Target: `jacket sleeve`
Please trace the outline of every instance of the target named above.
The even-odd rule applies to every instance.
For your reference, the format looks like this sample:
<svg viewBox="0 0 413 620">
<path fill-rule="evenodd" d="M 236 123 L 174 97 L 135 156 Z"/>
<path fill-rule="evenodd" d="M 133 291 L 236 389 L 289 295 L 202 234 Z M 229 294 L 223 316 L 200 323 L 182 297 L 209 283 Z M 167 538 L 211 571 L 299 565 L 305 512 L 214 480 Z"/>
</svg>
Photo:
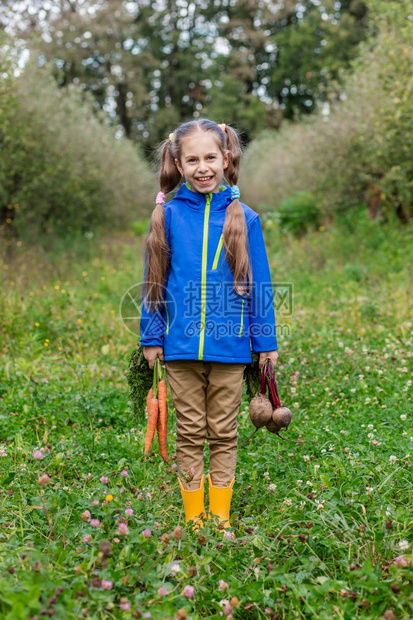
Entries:
<svg viewBox="0 0 413 620">
<path fill-rule="evenodd" d="M 142 300 L 140 322 L 140 344 L 143 346 L 159 346 L 163 347 L 163 337 L 165 330 L 166 323 L 164 313 L 159 310 L 155 313 L 148 311 Z"/>
<path fill-rule="evenodd" d="M 250 335 L 252 350 L 255 352 L 272 351 L 277 349 L 276 326 L 274 307 L 274 298 L 271 277 L 262 229 L 259 216 L 257 216 L 250 226 L 248 233 L 251 266 L 253 279 L 252 291 L 249 303 L 250 325 Z"/>
<path fill-rule="evenodd" d="M 140 344 L 143 346 L 159 346 L 163 347 L 164 341 L 164 335 L 166 327 L 166 314 L 165 307 L 163 307 L 155 313 L 149 311 L 146 307 L 142 298 L 140 320 Z M 165 226 L 167 240 L 169 244 L 169 230 L 168 213 L 165 207 Z M 146 282 L 146 274 L 147 254 L 145 257 L 144 282 Z"/>
</svg>

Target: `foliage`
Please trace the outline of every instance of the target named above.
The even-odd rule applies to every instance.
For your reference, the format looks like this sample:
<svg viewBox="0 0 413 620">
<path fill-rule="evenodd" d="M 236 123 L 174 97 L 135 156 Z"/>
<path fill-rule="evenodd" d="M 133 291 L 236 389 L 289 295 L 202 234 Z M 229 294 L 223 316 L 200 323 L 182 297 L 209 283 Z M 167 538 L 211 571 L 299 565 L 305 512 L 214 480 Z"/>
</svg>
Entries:
<svg viewBox="0 0 413 620">
<path fill-rule="evenodd" d="M 17 37 L 24 37 L 41 64 L 47 59 L 54 63 L 56 79 L 62 87 L 75 82 L 92 94 L 98 106 L 107 112 L 113 123 L 121 127 L 125 135 L 145 145 L 149 156 L 153 147 L 165 138 L 177 123 L 202 115 L 236 125 L 247 141 L 261 129 L 279 127 L 282 117 L 291 118 L 310 112 L 328 97 L 327 83 L 339 78 L 339 67 L 346 67 L 357 52 L 358 43 L 365 38 L 367 31 L 367 11 L 365 2 L 358 0 L 336 2 L 329 0 L 322 2 L 289 0 L 278 4 L 268 0 L 243 2 L 220 0 L 210 3 L 200 0 L 166 0 L 162 2 L 108 0 L 96 3 L 86 0 L 71 0 L 52 7 L 48 1 L 39 0 L 35 14 L 27 1 L 5 0 L 0 7 L 0 22 Z"/>
<path fill-rule="evenodd" d="M 140 343 L 130 356 L 128 372 L 126 376 L 129 387 L 129 394 L 134 413 L 144 418 L 146 405 L 146 399 L 148 392 L 152 386 L 153 382 L 153 370 L 150 370 L 143 353 L 143 348 Z"/>
<path fill-rule="evenodd" d="M 413 149 L 413 111 L 411 106 L 413 77 L 413 52 L 410 44 L 411 24 L 411 6 L 408 0 L 400 2 L 374 2 L 375 38 L 363 45 L 359 58 L 354 62 L 352 71 L 344 80 L 344 91 L 328 115 L 320 113 L 298 124 L 284 125 L 277 134 L 266 133 L 251 144 L 246 154 L 246 164 L 243 171 L 243 198 L 250 204 L 269 203 L 277 208 L 283 200 L 298 191 L 307 191 L 312 193 L 325 214 L 330 215 L 350 208 L 355 209 L 363 202 L 367 205 L 372 216 L 384 216 L 394 211 L 404 221 L 413 213 L 413 159 L 407 155 Z"/>
<path fill-rule="evenodd" d="M 15 228 L 15 234 L 35 235 L 77 229 L 92 232 L 99 226 L 123 228 L 139 214 L 147 215 L 151 201 L 151 175 L 147 166 L 129 141 L 115 139 L 112 129 L 106 126 L 102 116 L 93 113 L 90 101 L 84 102 L 80 92 L 74 85 L 60 91 L 46 69 L 40 70 L 30 63 L 19 77 L 14 77 L 11 71 L 0 79 L 2 102 L 0 117 L 1 154 L 0 159 L 0 207 L 1 223 L 6 229 Z"/>
<path fill-rule="evenodd" d="M 218 619 L 224 611 L 237 620 L 312 617 L 328 620 L 333 617 L 374 619 L 412 617 L 413 557 L 411 456 L 413 448 L 411 347 L 413 322 L 411 312 L 413 233 L 411 222 L 402 228 L 393 222 L 383 226 L 360 211 L 351 218 L 346 215 L 337 226 L 296 239 L 267 235 L 273 279 L 294 284 L 294 311 L 285 317 L 283 304 L 276 299 L 280 356 L 277 374 L 280 397 L 291 409 L 294 417 L 287 436 L 315 441 L 300 446 L 284 443 L 264 431 L 239 452 L 230 531 L 223 533 L 212 518 L 199 533 L 185 525 L 175 466 L 166 469 L 157 453 L 142 458 L 145 423 L 136 418 L 128 404 L 126 376 L 132 340 L 118 318 L 119 300 L 140 275 L 143 257 L 136 266 L 138 240 L 129 246 L 123 238 L 91 239 L 81 259 L 77 245 L 58 255 L 16 244 L 14 262 L 2 265 L 0 407 L 0 616 L 15 620 L 54 615 L 55 619 L 150 617 L 154 619 Z M 240 444 L 252 429 L 244 397 L 239 417 Z M 350 263 L 366 268 L 355 281 L 343 268 Z M 171 415 L 170 454 L 175 439 Z"/>
<path fill-rule="evenodd" d="M 304 192 L 298 192 L 282 202 L 277 211 L 277 217 L 281 230 L 292 234 L 297 238 L 307 233 L 310 228 L 317 228 L 320 224 L 320 212 L 314 199 L 311 194 Z"/>
<path fill-rule="evenodd" d="M 349 66 L 351 61 L 359 52 L 358 44 L 366 37 L 367 15 L 367 7 L 364 2 L 340 3 L 339 20 L 337 12 L 337 3 L 332 0 L 328 0 L 321 3 L 307 3 L 305 18 L 293 20 L 288 27 L 281 28 L 274 39 L 277 47 L 277 62 L 271 65 L 268 93 L 279 102 L 286 118 L 297 119 L 301 115 L 314 111 L 319 103 L 333 100 L 338 91 L 332 91 L 332 84 L 339 91 L 340 70 Z"/>
<path fill-rule="evenodd" d="M 132 223 L 131 228 L 134 234 L 138 237 L 143 237 L 147 235 L 149 230 L 150 220 L 151 219 L 147 218 L 143 220 L 139 220 Z"/>
</svg>

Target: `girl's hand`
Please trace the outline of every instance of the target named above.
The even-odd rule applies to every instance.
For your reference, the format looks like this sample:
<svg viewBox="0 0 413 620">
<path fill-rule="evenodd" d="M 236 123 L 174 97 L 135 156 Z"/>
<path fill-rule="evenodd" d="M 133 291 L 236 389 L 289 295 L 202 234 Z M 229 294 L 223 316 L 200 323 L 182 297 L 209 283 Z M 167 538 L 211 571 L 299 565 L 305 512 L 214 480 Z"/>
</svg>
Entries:
<svg viewBox="0 0 413 620">
<path fill-rule="evenodd" d="M 143 346 L 143 353 L 145 358 L 148 362 L 150 370 L 154 367 L 156 359 L 159 358 L 161 364 L 164 365 L 164 357 L 163 348 L 159 346 Z"/>
<path fill-rule="evenodd" d="M 275 351 L 264 352 L 260 352 L 259 363 L 259 368 L 261 369 L 267 359 L 270 359 L 273 364 L 276 365 L 279 357 L 278 353 L 275 349 Z"/>
</svg>

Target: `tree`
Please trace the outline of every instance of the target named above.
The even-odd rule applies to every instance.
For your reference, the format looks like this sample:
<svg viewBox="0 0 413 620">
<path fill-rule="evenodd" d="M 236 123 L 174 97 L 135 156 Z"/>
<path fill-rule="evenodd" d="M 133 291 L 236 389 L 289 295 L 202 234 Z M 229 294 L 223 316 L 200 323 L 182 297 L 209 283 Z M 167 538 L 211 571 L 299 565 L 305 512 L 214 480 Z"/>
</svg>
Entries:
<svg viewBox="0 0 413 620">
<path fill-rule="evenodd" d="M 357 55 L 358 45 L 367 35 L 367 6 L 359 0 L 351 2 L 342 2 L 339 12 L 336 8 L 337 3 L 332 0 L 325 0 L 321 6 L 309 2 L 305 16 L 292 22 L 289 26 L 279 31 L 273 39 L 277 49 L 276 61 L 269 72 L 268 95 L 278 100 L 286 118 L 294 118 L 313 111 L 318 102 L 328 101 L 332 94 L 331 84 L 337 82 L 337 88 L 333 95 L 340 93 L 340 72 L 350 65 L 351 60 Z"/>
<path fill-rule="evenodd" d="M 329 82 L 339 77 L 340 69 L 349 63 L 366 31 L 366 9 L 363 0 L 286 0 L 282 3 L 266 0 L 213 0 L 157 0 L 61 0 L 59 4 L 38 0 L 39 9 L 34 13 L 28 0 L 6 0 L 9 11 L 0 10 L 0 20 L 27 36 L 37 33 L 36 50 L 40 62 L 53 61 L 57 80 L 63 86 L 72 82 L 93 93 L 96 106 L 106 111 L 114 124 L 118 123 L 125 135 L 145 145 L 149 153 L 179 122 L 202 115 L 233 123 L 242 130 L 244 139 L 248 140 L 262 129 L 279 127 L 283 116 L 290 118 L 312 111 L 319 100 L 326 100 Z M 12 17 L 17 11 L 20 18 L 13 23 Z"/>
</svg>

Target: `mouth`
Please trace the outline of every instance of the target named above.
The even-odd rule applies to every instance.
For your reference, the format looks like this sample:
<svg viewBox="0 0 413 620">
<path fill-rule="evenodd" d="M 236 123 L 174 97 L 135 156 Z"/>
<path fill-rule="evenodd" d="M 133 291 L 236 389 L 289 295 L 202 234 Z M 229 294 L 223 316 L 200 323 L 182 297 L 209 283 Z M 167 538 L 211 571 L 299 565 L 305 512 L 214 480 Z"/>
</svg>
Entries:
<svg viewBox="0 0 413 620">
<path fill-rule="evenodd" d="M 213 176 L 203 176 L 205 177 L 200 177 L 196 178 L 196 181 L 202 185 L 208 185 L 211 181 L 213 178 Z"/>
</svg>

